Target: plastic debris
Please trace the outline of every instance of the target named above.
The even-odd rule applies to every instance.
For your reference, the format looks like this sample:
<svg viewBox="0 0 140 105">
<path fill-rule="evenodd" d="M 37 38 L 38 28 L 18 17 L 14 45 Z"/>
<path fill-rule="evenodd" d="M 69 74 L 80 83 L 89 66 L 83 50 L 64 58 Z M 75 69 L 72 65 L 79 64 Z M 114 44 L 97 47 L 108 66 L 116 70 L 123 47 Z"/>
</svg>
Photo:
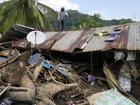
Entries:
<svg viewBox="0 0 140 105">
<path fill-rule="evenodd" d="M 67 69 L 63 67 L 59 67 L 57 71 L 67 77 L 68 75 L 68 69 Z"/>
<path fill-rule="evenodd" d="M 41 54 L 37 53 L 31 56 L 30 57 L 28 61 L 28 62 L 31 66 L 38 65 L 43 61 L 41 60 L 45 60 L 43 59 L 45 58 L 41 57 Z"/>
<path fill-rule="evenodd" d="M 48 69 L 54 68 L 55 66 L 51 64 L 48 60 L 45 60 L 43 64 L 43 68 L 44 67 Z"/>
<path fill-rule="evenodd" d="M 119 35 L 115 33 L 111 33 L 111 35 L 109 35 L 109 37 L 104 41 L 107 42 L 111 42 L 115 40 L 118 36 Z"/>
<path fill-rule="evenodd" d="M 131 91 L 131 80 L 127 78 L 120 76 L 122 77 L 119 77 L 120 86 L 126 91 L 129 92 Z"/>
</svg>

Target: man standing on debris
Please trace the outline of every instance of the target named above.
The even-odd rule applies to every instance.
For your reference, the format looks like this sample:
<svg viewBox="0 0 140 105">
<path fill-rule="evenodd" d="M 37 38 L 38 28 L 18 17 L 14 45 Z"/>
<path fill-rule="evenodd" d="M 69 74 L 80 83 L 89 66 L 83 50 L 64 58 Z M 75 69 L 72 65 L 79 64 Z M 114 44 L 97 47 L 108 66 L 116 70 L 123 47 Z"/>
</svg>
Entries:
<svg viewBox="0 0 140 105">
<path fill-rule="evenodd" d="M 68 14 L 65 10 L 63 6 L 60 11 L 60 13 L 58 13 L 58 29 L 59 31 L 61 25 L 61 30 L 64 30 L 64 21 L 66 16 L 68 16 Z"/>
</svg>

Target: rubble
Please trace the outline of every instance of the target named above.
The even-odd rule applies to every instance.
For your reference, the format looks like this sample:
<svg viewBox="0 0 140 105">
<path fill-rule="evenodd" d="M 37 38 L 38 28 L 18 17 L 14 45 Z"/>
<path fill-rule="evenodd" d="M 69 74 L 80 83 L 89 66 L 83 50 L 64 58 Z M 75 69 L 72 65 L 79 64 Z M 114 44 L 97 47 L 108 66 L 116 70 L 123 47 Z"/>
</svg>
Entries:
<svg viewBox="0 0 140 105">
<path fill-rule="evenodd" d="M 59 53 L 55 51 L 45 51 L 41 49 L 36 44 L 32 49 L 30 41 L 22 44 L 18 43 L 23 39 L 20 39 L 15 41 L 12 37 L 12 43 L 10 42 L 0 43 L 0 97 L 1 97 L 0 101 L 0 105 L 61 105 L 116 105 L 120 104 L 125 105 L 139 105 L 139 95 L 140 97 L 139 90 L 139 75 L 140 77 L 139 68 L 139 64 L 136 59 L 137 59 L 136 53 L 134 54 L 132 52 L 127 55 L 126 52 L 113 50 L 110 52 L 102 52 L 80 53 L 75 53 L 70 54 L 63 52 Z M 28 40 L 25 39 L 26 33 L 24 33 L 23 40 L 26 42 Z M 32 30 L 30 27 L 28 31 Z M 27 26 L 23 28 L 28 28 Z M 29 44 L 25 46 L 24 44 Z M 132 57 L 131 55 L 136 55 Z M 123 104 L 121 102 L 123 99 Z"/>
</svg>

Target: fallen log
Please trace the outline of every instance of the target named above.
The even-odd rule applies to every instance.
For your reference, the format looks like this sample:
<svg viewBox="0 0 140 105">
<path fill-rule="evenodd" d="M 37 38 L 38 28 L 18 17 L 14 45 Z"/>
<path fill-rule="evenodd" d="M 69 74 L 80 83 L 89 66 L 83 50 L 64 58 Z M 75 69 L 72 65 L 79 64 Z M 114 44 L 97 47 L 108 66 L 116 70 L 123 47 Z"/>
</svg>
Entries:
<svg viewBox="0 0 140 105">
<path fill-rule="evenodd" d="M 65 86 L 60 84 L 52 83 L 46 83 L 48 84 L 43 84 L 37 88 L 37 97 L 42 97 L 43 98 L 44 97 L 51 98 L 55 96 L 57 94 L 62 91 L 71 89 L 76 88 L 78 87 L 78 83 L 65 84 Z"/>
<path fill-rule="evenodd" d="M 6 96 L 15 101 L 19 101 L 23 102 L 32 103 L 34 102 L 35 94 L 35 89 L 28 88 L 22 87 L 8 87 L 8 89 L 5 93 Z M 6 87 L 2 86 L 1 85 L 0 90 L 4 90 L 5 88 Z"/>
</svg>

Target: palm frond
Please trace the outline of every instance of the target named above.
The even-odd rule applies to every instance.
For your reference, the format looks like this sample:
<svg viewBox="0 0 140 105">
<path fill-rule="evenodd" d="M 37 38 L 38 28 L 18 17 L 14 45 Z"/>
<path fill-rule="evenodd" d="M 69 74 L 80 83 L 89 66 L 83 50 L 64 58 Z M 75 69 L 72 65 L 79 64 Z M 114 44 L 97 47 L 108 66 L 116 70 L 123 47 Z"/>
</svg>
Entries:
<svg viewBox="0 0 140 105">
<path fill-rule="evenodd" d="M 50 25 L 49 20 L 46 19 L 47 14 L 49 16 L 52 12 L 52 15 L 51 16 L 55 14 L 56 14 L 55 11 L 48 7 L 44 5 L 39 3 L 40 7 L 42 6 L 42 8 L 45 8 L 49 11 L 45 14 L 44 15 L 36 5 L 35 7 L 35 2 L 34 4 L 33 0 L 11 0 L 0 4 L 0 33 L 7 31 L 12 25 L 18 23 L 16 24 L 21 24 L 36 28 L 41 29 L 49 29 Z"/>
</svg>

